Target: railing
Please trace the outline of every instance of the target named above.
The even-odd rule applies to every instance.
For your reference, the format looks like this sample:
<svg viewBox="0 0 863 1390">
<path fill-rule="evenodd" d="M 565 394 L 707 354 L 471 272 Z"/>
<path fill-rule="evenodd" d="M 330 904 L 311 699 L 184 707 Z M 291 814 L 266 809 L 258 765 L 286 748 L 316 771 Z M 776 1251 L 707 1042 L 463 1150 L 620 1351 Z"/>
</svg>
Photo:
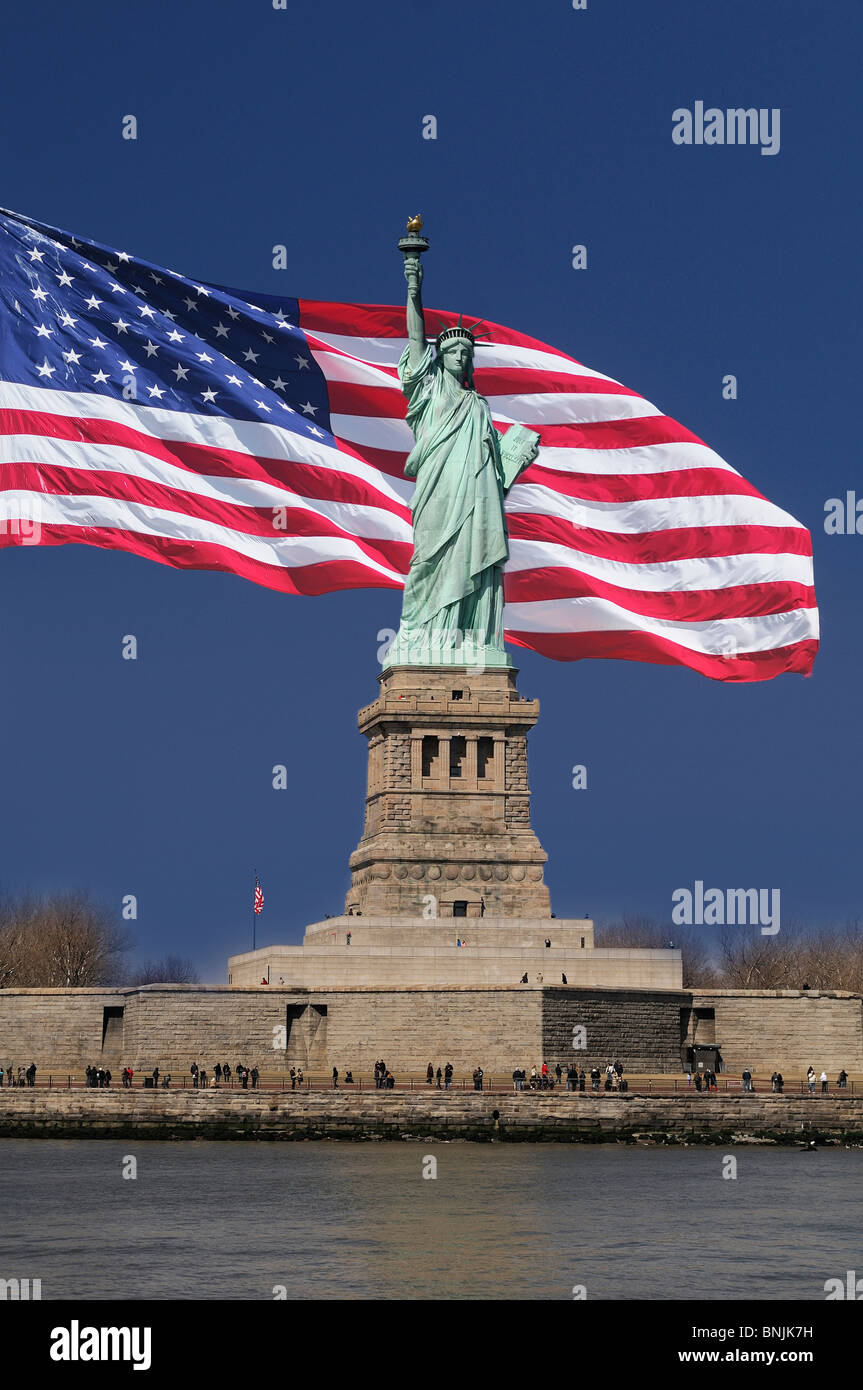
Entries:
<svg viewBox="0 0 863 1390">
<path fill-rule="evenodd" d="M 390 1087 L 376 1085 L 373 1079 L 360 1077 L 347 1085 L 341 1076 L 335 1089 L 330 1078 L 318 1076 L 304 1076 L 301 1082 L 292 1087 L 289 1076 L 269 1074 L 254 1087 L 250 1081 L 246 1088 L 232 1076 L 231 1080 L 194 1087 L 191 1078 L 184 1075 L 165 1088 L 161 1075 L 158 1087 L 144 1086 L 151 1077 L 141 1074 L 134 1076 L 130 1089 L 122 1085 L 122 1078 L 113 1075 L 109 1087 L 90 1086 L 82 1075 L 66 1074 L 65 1079 L 58 1078 L 56 1085 L 66 1089 L 89 1089 L 173 1091 L 256 1091 L 275 1093 L 337 1091 L 349 1094 L 373 1090 L 446 1094 L 446 1085 L 429 1084 L 424 1078 L 410 1077 Z M 714 1094 L 766 1095 L 775 1094 L 769 1078 L 754 1076 L 750 1093 L 744 1090 L 741 1078 L 718 1075 L 716 1091 L 697 1091 L 693 1081 L 688 1084 L 685 1077 L 626 1075 L 627 1090 L 622 1092 L 617 1088 L 606 1090 L 603 1078 L 597 1088 L 586 1077 L 584 1089 L 567 1090 L 565 1074 L 561 1081 L 548 1088 L 531 1087 L 527 1078 L 523 1084 L 523 1092 L 544 1095 L 615 1095 L 668 1097 L 677 1095 L 700 1094 L 708 1098 Z M 814 1093 L 810 1091 L 807 1079 L 784 1080 L 782 1095 L 794 1098 L 803 1095 L 843 1097 L 863 1094 L 863 1080 L 848 1080 L 844 1088 L 831 1079 L 826 1092 L 822 1092 L 820 1080 L 816 1080 Z M 496 1079 L 486 1074 L 483 1079 L 482 1092 L 497 1094 L 512 1094 L 516 1088 L 510 1079 Z M 454 1078 L 448 1090 L 466 1092 L 475 1090 L 472 1077 Z M 37 1074 L 34 1085 L 38 1089 L 55 1088 L 53 1074 L 41 1077 Z M 19 1089 L 16 1080 L 9 1089 Z"/>
</svg>

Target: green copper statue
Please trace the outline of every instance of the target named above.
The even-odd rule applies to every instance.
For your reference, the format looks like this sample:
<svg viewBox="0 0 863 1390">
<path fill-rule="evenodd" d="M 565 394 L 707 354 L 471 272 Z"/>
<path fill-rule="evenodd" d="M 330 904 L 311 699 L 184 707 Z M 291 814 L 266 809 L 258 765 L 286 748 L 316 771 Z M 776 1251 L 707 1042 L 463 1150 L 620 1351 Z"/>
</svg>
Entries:
<svg viewBox="0 0 863 1390">
<path fill-rule="evenodd" d="M 416 441 L 405 465 L 405 476 L 417 478 L 412 507 L 414 552 L 405 586 L 400 630 L 386 657 L 385 666 L 405 664 L 491 666 L 512 665 L 504 647 L 502 570 L 509 553 L 503 498 L 518 474 L 536 457 L 539 435 L 515 425 L 503 436 L 493 427 L 489 405 L 473 386 L 473 357 L 478 325 L 445 328 L 432 346 L 426 339 L 421 293 L 423 275 L 420 255 L 429 243 L 417 234 L 423 223 L 418 216 L 408 223 L 410 235 L 400 241 L 407 283 L 407 333 L 409 341 L 397 368 L 408 403 L 407 420 Z"/>
</svg>

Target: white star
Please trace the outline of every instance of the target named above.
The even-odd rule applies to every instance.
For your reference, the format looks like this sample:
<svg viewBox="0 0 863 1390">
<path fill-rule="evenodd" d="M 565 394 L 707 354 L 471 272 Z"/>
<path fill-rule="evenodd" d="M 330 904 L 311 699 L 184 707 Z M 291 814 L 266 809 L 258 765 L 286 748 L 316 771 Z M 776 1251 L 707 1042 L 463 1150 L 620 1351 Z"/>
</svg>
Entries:
<svg viewBox="0 0 863 1390">
<path fill-rule="evenodd" d="M 67 286 L 72 284 L 73 277 L 69 276 L 65 270 L 57 277 L 60 286 Z"/>
<path fill-rule="evenodd" d="M 192 311 L 196 309 L 196 302 L 187 296 L 183 301 L 189 311 Z"/>
<path fill-rule="evenodd" d="M 130 262 L 131 258 L 129 254 L 130 253 L 122 252 L 117 253 L 119 261 Z"/>
<path fill-rule="evenodd" d="M 177 363 L 177 366 L 173 369 L 173 373 L 177 376 L 178 381 L 183 380 L 188 376 L 188 369 Z"/>
<path fill-rule="evenodd" d="M 38 285 L 36 289 L 31 291 L 34 298 L 41 302 L 43 300 L 47 299 L 47 293 Z"/>
<path fill-rule="evenodd" d="M 282 380 L 280 376 L 278 376 L 272 383 L 273 388 L 279 390 L 284 390 L 287 384 L 286 382 Z"/>
<path fill-rule="evenodd" d="M 249 349 L 243 355 L 245 360 L 257 362 L 259 354 L 256 354 L 253 350 Z"/>
<path fill-rule="evenodd" d="M 307 369 L 309 366 L 309 359 L 300 355 L 298 355 L 296 359 L 299 365 L 299 370 Z"/>
<path fill-rule="evenodd" d="M 126 289 L 122 286 L 113 281 L 109 287 L 113 293 L 117 293 L 126 294 Z"/>
<path fill-rule="evenodd" d="M 172 311 L 163 310 L 163 316 L 171 321 L 175 321 L 176 316 Z"/>
<path fill-rule="evenodd" d="M 91 273 L 95 273 L 96 268 L 88 262 L 84 260 L 81 260 L 81 268 Z"/>
<path fill-rule="evenodd" d="M 271 413 L 271 408 L 266 405 L 263 401 L 256 401 L 255 404 L 259 407 L 266 411 L 267 413 Z"/>
<path fill-rule="evenodd" d="M 41 262 L 44 258 L 44 253 L 37 248 L 33 247 L 28 253 L 31 262 Z"/>
<path fill-rule="evenodd" d="M 221 324 L 221 322 L 215 326 L 215 332 L 218 337 L 227 337 L 229 332 L 228 328 Z"/>
<path fill-rule="evenodd" d="M 236 309 L 231 306 L 227 306 L 227 312 L 230 317 L 235 320 L 240 317 L 239 313 Z"/>
<path fill-rule="evenodd" d="M 139 285 L 135 285 L 133 288 L 135 293 L 142 297 L 146 297 L 148 293 L 146 289 Z"/>
<path fill-rule="evenodd" d="M 201 362 L 211 363 L 215 360 L 206 353 L 207 352 L 197 353 L 196 355 Z"/>
<path fill-rule="evenodd" d="M 137 370 L 136 365 L 126 360 L 119 362 L 120 368 L 128 372 L 133 372 Z"/>
<path fill-rule="evenodd" d="M 94 383 L 102 383 L 108 381 L 108 375 L 101 369 L 97 374 L 91 374 Z"/>
<path fill-rule="evenodd" d="M 156 284 L 160 284 L 163 282 L 163 278 L 150 271 L 150 277 Z"/>
<path fill-rule="evenodd" d="M 112 325 L 120 333 L 127 333 L 129 325 L 120 318 L 118 320 L 113 322 Z"/>
<path fill-rule="evenodd" d="M 167 336 L 170 341 L 179 342 L 183 341 L 185 335 L 180 334 L 176 329 L 172 329 Z"/>
<path fill-rule="evenodd" d="M 152 357 L 158 353 L 158 346 L 154 344 L 148 339 L 145 349 L 148 357 Z"/>
<path fill-rule="evenodd" d="M 88 307 L 94 310 L 98 309 L 103 302 L 92 294 L 85 302 Z"/>
<path fill-rule="evenodd" d="M 148 394 L 153 397 L 160 399 L 165 392 L 157 386 L 148 387 Z"/>
<path fill-rule="evenodd" d="M 275 340 L 273 336 L 264 331 L 262 334 L 263 339 L 272 344 Z"/>
<path fill-rule="evenodd" d="M 38 337 L 48 337 L 53 335 L 54 329 L 43 324 L 37 327 L 36 332 Z"/>
<path fill-rule="evenodd" d="M 227 375 L 226 380 L 230 383 L 238 386 L 242 386 L 242 381 L 234 375 Z"/>
<path fill-rule="evenodd" d="M 104 349 L 107 345 L 99 336 L 91 340 L 91 345 L 100 349 Z"/>
<path fill-rule="evenodd" d="M 76 365 L 80 360 L 80 354 L 76 353 L 72 348 L 66 352 L 62 353 L 63 358 L 68 362 Z"/>
<path fill-rule="evenodd" d="M 309 433 L 319 438 L 324 437 L 323 432 L 315 426 L 309 428 Z"/>
<path fill-rule="evenodd" d="M 285 326 L 288 322 L 283 310 L 279 309 L 273 316 L 281 326 Z"/>
<path fill-rule="evenodd" d="M 77 319 L 71 316 L 65 309 L 60 317 L 60 321 L 64 326 L 71 327 L 77 323 Z"/>
<path fill-rule="evenodd" d="M 151 318 L 155 317 L 155 311 L 150 305 L 138 306 L 138 312 L 143 316 L 147 318 Z"/>
<path fill-rule="evenodd" d="M 318 407 L 314 406 L 309 401 L 300 407 L 305 414 L 315 416 Z"/>
<path fill-rule="evenodd" d="M 56 369 L 48 363 L 47 357 L 43 364 L 37 367 L 37 370 L 40 377 L 50 377 L 55 371 Z"/>
<path fill-rule="evenodd" d="M 117 264 L 107 260 L 106 264 L 106 268 L 112 273 L 116 272 L 118 268 Z"/>
<path fill-rule="evenodd" d="M 199 295 L 204 295 L 205 297 L 209 297 L 209 291 L 206 287 L 202 286 L 193 286 Z"/>
<path fill-rule="evenodd" d="M 257 312 L 264 312 L 260 307 L 250 303 L 249 308 Z"/>
<path fill-rule="evenodd" d="M 201 394 L 204 401 L 212 404 L 215 400 L 217 392 L 211 388 L 204 390 Z"/>
<path fill-rule="evenodd" d="M 285 401 L 279 401 L 279 405 L 280 405 L 282 409 L 289 411 L 291 413 L 295 413 L 290 406 L 289 407 Z"/>
</svg>

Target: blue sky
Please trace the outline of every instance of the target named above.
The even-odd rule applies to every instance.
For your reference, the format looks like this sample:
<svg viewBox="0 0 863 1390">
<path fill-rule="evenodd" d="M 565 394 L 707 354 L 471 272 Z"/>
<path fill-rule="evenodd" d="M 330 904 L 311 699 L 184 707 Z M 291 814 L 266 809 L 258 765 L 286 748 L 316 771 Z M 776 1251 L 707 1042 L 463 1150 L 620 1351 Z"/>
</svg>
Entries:
<svg viewBox="0 0 863 1390">
<path fill-rule="evenodd" d="M 744 686 L 719 684 L 684 669 L 606 661 L 559 664 L 516 650 L 520 688 L 543 706 L 530 746 L 534 825 L 547 851 L 554 911 L 609 920 L 636 911 L 670 921 L 672 891 L 683 884 L 781 887 L 783 921 L 837 922 L 860 914 L 861 616 L 862 536 L 825 536 L 824 501 L 863 484 L 850 406 L 859 394 L 858 286 L 861 233 L 858 100 L 861 9 L 850 0 L 728 0 L 721 6 L 630 0 L 543 3 L 316 5 L 151 0 L 145 12 L 94 1 L 77 8 L 54 1 L 4 16 L 4 206 L 212 282 L 307 298 L 399 303 L 405 290 L 396 242 L 408 214 L 421 209 L 430 238 L 425 303 L 507 323 L 626 383 L 700 435 L 763 492 L 812 528 L 824 641 L 813 675 Z M 267 897 L 258 942 L 300 940 L 305 923 L 340 910 L 362 821 L 366 752 L 354 716 L 376 691 L 378 629 L 397 625 L 399 596 L 380 590 L 291 599 L 225 575 L 176 571 L 120 553 L 74 546 L 0 550 L 3 756 L 0 881 L 11 892 L 84 888 L 113 905 L 136 894 L 138 955 L 191 954 L 206 980 L 223 980 L 227 955 L 250 944 L 251 868 L 257 867 Z M 781 109 L 781 150 L 674 145 L 671 112 L 695 103 Z M 139 637 L 139 660 L 120 659 L 124 634 Z M 272 790 L 271 767 L 287 764 L 289 790 Z M 588 246 L 588 269 L 571 269 L 572 244 Z M 572 764 L 588 766 L 588 789 L 571 789 Z M 738 376 L 739 399 L 722 400 L 723 374 Z M 437 115 L 438 140 L 421 139 L 423 115 Z M 138 117 L 138 141 L 121 139 L 123 116 Z M 288 270 L 272 269 L 272 246 L 287 245 Z"/>
</svg>

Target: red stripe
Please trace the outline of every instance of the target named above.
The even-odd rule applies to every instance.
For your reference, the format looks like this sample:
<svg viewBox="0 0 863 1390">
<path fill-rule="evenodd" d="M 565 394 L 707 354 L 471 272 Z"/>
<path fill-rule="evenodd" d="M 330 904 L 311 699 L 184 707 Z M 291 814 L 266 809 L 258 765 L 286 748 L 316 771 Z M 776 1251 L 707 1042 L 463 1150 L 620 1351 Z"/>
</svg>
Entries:
<svg viewBox="0 0 863 1390">
<path fill-rule="evenodd" d="M 564 472 L 535 463 L 519 477 L 519 481 L 548 487 L 557 493 L 590 501 L 623 502 L 692 496 L 748 496 L 764 500 L 761 493 L 739 474 L 718 468 L 706 467 L 645 474 L 603 474 Z"/>
<path fill-rule="evenodd" d="M 655 591 L 622 587 L 573 569 L 549 567 L 504 573 L 505 598 L 508 603 L 539 601 L 593 596 L 610 601 L 630 612 L 644 616 L 669 620 L 697 622 L 717 619 L 758 616 L 815 607 L 814 588 L 792 581 L 780 580 L 708 590 Z"/>
<path fill-rule="evenodd" d="M 321 512 L 291 506 L 287 493 L 284 505 L 273 507 L 253 507 L 200 496 L 194 493 L 176 490 L 158 482 L 121 473 L 70 469 L 57 465 L 45 465 L 26 462 L 0 464 L 0 486 L 60 496 L 106 497 L 137 505 L 170 511 L 252 536 L 278 539 L 283 536 L 328 536 L 351 540 L 373 560 L 392 565 L 402 573 L 407 572 L 413 548 L 411 541 L 399 541 L 386 537 L 362 538 Z M 279 512 L 279 528 L 274 527 L 274 512 Z"/>
<path fill-rule="evenodd" d="M 272 484 L 302 496 L 382 508 L 410 522 L 410 508 L 386 496 L 371 484 L 349 472 L 302 462 L 251 455 L 241 451 L 183 441 L 164 440 L 127 424 L 109 420 L 64 416 L 14 409 L 0 409 L 0 434 L 41 436 L 72 441 L 130 448 L 181 468 L 191 475 L 248 479 Z M 339 448 L 346 456 L 367 463 L 352 445 L 339 441 Z M 118 476 L 127 476 L 118 468 Z"/>
<path fill-rule="evenodd" d="M 236 575 L 280 592 L 310 596 L 346 589 L 365 588 L 402 588 L 400 582 L 370 570 L 361 563 L 347 560 L 329 561 L 289 569 L 260 562 L 241 555 L 232 549 L 215 544 L 149 536 L 112 528 L 70 526 L 51 524 L 41 526 L 40 545 L 82 544 L 123 551 L 177 568 L 219 571 Z M 17 536 L 0 531 L 0 547 L 18 546 L 25 543 Z"/>
<path fill-rule="evenodd" d="M 550 542 L 602 557 L 629 563 L 655 563 L 688 558 L 707 558 L 754 553 L 811 555 L 811 540 L 806 529 L 757 526 L 711 526 L 707 528 L 675 528 L 661 531 L 624 534 L 579 527 L 561 518 L 548 515 L 507 512 L 507 525 L 510 537 Z"/>
<path fill-rule="evenodd" d="M 783 647 L 731 657 L 710 656 L 690 650 L 665 638 L 640 632 L 600 632 L 557 634 L 541 634 L 506 631 L 507 641 L 558 661 L 575 661 L 590 658 L 603 658 L 685 666 L 711 678 L 728 682 L 750 682 L 770 679 L 780 674 L 794 672 L 809 675 L 819 646 L 815 639 L 808 639 Z"/>
</svg>

